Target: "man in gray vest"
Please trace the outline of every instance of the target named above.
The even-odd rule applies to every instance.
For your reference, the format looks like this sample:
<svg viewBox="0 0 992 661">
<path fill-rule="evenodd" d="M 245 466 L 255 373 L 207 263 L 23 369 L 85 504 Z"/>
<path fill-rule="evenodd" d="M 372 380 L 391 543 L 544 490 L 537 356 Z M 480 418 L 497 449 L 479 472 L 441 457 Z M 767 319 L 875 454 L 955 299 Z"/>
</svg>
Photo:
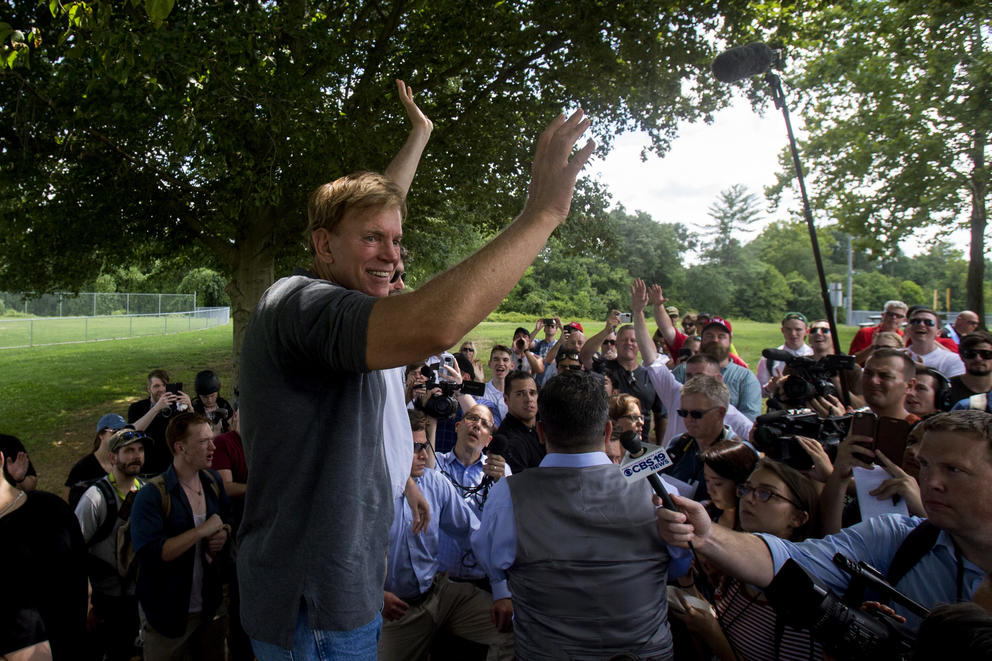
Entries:
<svg viewBox="0 0 992 661">
<path fill-rule="evenodd" d="M 492 580 L 506 574 L 513 597 L 516 656 L 530 660 L 571 659 L 605 659 L 627 652 L 645 661 L 672 659 L 672 645 L 667 616 L 666 584 L 669 555 L 653 521 L 655 514 L 647 481 L 628 483 L 602 450 L 612 430 L 607 414 L 607 399 L 599 377 L 570 370 L 547 381 L 540 395 L 538 433 L 548 452 L 539 467 L 503 479 L 492 488 L 479 529 L 471 536 L 474 553 Z"/>
</svg>

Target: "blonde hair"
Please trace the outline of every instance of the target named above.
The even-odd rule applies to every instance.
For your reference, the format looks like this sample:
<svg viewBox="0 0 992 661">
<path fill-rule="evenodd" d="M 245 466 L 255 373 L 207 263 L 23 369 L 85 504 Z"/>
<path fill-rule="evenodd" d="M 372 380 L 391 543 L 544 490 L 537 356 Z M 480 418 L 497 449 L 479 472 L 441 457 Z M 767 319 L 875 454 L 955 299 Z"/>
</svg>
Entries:
<svg viewBox="0 0 992 661">
<path fill-rule="evenodd" d="M 318 229 L 334 230 L 348 210 L 378 207 L 398 209 L 402 218 L 406 215 L 405 197 L 403 191 L 391 180 L 382 174 L 371 172 L 357 172 L 340 178 L 332 182 L 321 185 L 310 194 L 307 207 L 308 223 L 306 234 L 308 238 Z"/>
</svg>

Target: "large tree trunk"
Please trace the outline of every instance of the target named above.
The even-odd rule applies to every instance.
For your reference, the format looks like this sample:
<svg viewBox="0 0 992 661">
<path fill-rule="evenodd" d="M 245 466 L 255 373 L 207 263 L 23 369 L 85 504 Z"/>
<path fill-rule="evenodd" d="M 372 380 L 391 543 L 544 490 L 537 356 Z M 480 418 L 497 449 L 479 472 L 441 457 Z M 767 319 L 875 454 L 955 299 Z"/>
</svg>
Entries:
<svg viewBox="0 0 992 661">
<path fill-rule="evenodd" d="M 988 193 L 987 180 L 988 174 L 985 162 L 986 135 L 981 127 L 975 131 L 971 156 L 973 165 L 970 184 L 972 195 L 972 205 L 970 221 L 970 259 L 966 287 L 967 307 L 977 313 L 983 328 L 985 324 L 984 300 L 985 234 L 987 223 L 987 213 L 986 200 Z"/>
<path fill-rule="evenodd" d="M 235 257 L 232 264 L 232 275 L 226 290 L 231 300 L 234 325 L 233 360 L 234 371 L 233 375 L 234 387 L 238 385 L 240 370 L 240 354 L 249 317 L 261 296 L 274 280 L 275 249 L 273 239 L 272 208 L 252 210 L 244 233 L 237 245 Z"/>
</svg>

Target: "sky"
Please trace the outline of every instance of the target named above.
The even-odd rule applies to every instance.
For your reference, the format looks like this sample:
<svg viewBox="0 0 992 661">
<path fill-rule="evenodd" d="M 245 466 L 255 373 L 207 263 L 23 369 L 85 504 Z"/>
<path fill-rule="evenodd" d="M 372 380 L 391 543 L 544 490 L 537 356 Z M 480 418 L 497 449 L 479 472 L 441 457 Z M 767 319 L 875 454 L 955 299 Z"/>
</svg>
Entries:
<svg viewBox="0 0 992 661">
<path fill-rule="evenodd" d="M 713 123 L 683 123 L 670 151 L 662 159 L 651 153 L 645 163 L 640 160 L 640 150 L 650 142 L 644 133 L 628 133 L 617 137 L 613 148 L 606 158 L 592 161 L 587 166 L 587 170 L 607 185 L 616 203 L 622 204 L 628 212 L 644 211 L 660 222 L 678 222 L 699 233 L 710 220 L 706 212 L 721 191 L 735 184 L 743 184 L 761 200 L 764 215 L 753 231 L 740 237 L 742 244 L 755 237 L 763 226 L 773 221 L 789 218 L 788 208 L 799 208 L 798 195 L 787 191 L 782 205 L 769 215 L 763 189 L 773 184 L 778 170 L 778 153 L 789 144 L 782 113 L 770 103 L 762 117 L 754 112 L 746 99 L 737 97 L 733 106 L 715 114 Z M 902 243 L 902 250 L 911 256 L 926 250 L 925 241 L 910 239 Z M 966 231 L 957 231 L 950 242 L 967 254 L 969 236 Z M 794 129 L 801 139 L 801 118 L 790 108 Z M 807 176 L 807 189 L 813 194 L 815 183 Z"/>
</svg>

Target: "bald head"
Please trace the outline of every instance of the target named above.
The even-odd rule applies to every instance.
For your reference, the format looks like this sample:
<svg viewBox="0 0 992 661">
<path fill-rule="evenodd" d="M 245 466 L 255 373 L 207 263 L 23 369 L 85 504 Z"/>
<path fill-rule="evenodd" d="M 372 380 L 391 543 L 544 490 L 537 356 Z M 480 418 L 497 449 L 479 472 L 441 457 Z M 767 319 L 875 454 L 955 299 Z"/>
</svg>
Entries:
<svg viewBox="0 0 992 661">
<path fill-rule="evenodd" d="M 979 317 L 974 311 L 962 311 L 957 317 L 953 325 L 955 331 L 959 336 L 963 336 L 973 332 L 979 327 Z"/>
</svg>

